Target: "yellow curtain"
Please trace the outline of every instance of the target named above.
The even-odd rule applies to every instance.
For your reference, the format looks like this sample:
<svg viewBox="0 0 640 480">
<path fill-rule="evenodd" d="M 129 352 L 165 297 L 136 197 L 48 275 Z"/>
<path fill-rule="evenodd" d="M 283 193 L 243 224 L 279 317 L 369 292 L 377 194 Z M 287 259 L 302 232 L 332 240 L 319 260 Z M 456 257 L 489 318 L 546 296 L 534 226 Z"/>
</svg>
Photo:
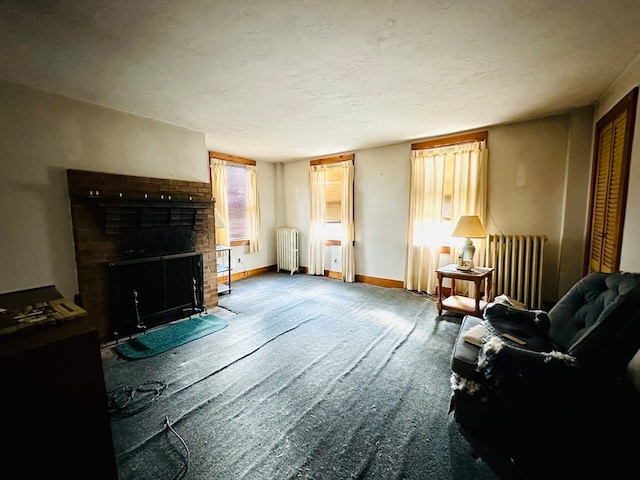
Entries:
<svg viewBox="0 0 640 480">
<path fill-rule="evenodd" d="M 249 253 L 254 253 L 260 251 L 261 247 L 260 237 L 261 229 L 261 225 L 258 188 L 257 174 L 257 170 L 256 166 L 247 166 L 248 173 L 247 204 L 249 223 Z"/>
<path fill-rule="evenodd" d="M 487 162 L 488 151 L 486 147 L 486 141 L 461 144 L 450 147 L 454 162 L 454 194 L 452 204 L 452 228 L 454 227 L 459 217 L 463 215 L 477 215 L 486 230 L 487 225 L 486 220 Z M 486 239 L 473 239 L 476 250 L 473 260 L 474 265 L 484 265 Z M 460 249 L 459 245 L 455 245 L 452 251 L 452 258 L 456 259 Z"/>
<path fill-rule="evenodd" d="M 341 243 L 342 265 L 342 277 L 344 282 L 355 282 L 355 266 L 354 243 L 355 239 L 354 216 L 354 198 L 353 200 L 354 172 L 355 168 L 352 161 L 342 163 L 343 174 L 341 207 L 341 220 L 342 230 Z"/>
<path fill-rule="evenodd" d="M 228 214 L 226 196 L 226 179 L 225 164 L 223 160 L 212 158 L 210 160 L 210 164 L 212 184 L 212 194 L 215 201 L 215 207 L 225 223 L 225 225 L 229 225 L 228 218 Z M 219 245 L 229 245 L 227 228 L 216 228 L 216 243 Z"/>
<path fill-rule="evenodd" d="M 324 275 L 324 251 L 325 231 L 324 227 L 326 215 L 325 188 L 326 167 L 323 165 L 310 166 L 309 178 L 310 206 L 309 265 L 308 273 L 314 275 Z"/>
<path fill-rule="evenodd" d="M 486 206 L 487 164 L 488 152 L 485 141 L 481 141 L 412 151 L 410 177 L 410 195 L 407 252 L 405 274 L 405 287 L 409 290 L 424 291 L 430 294 L 436 293 L 437 283 L 436 269 L 440 267 L 440 254 L 442 246 L 451 244 L 451 232 L 459 215 L 478 215 L 485 226 Z M 451 203 L 451 217 L 454 222 L 442 220 L 445 182 L 445 162 L 453 162 L 454 169 L 453 188 Z M 477 245 L 476 254 L 480 260 L 476 264 L 483 264 L 484 240 Z M 452 252 L 453 258 L 457 257 L 457 247 Z"/>
<path fill-rule="evenodd" d="M 410 192 L 407 255 L 405 273 L 405 285 L 408 290 L 423 291 L 434 294 L 437 279 L 435 271 L 438 267 L 441 246 L 445 237 L 442 231 L 441 219 L 444 181 L 444 169 L 445 155 L 427 150 L 413 150 L 412 155 L 410 173 Z"/>
</svg>

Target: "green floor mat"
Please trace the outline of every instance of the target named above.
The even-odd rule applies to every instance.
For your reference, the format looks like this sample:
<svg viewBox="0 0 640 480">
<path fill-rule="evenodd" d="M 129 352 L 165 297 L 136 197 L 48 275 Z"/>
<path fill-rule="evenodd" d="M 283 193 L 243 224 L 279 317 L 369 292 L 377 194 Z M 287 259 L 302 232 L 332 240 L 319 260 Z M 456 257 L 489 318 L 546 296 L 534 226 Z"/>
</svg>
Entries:
<svg viewBox="0 0 640 480">
<path fill-rule="evenodd" d="M 151 357 L 225 328 L 229 323 L 225 320 L 210 313 L 202 316 L 194 317 L 172 323 L 145 334 L 140 335 L 114 347 L 115 351 L 122 357 L 128 359 L 139 359 Z"/>
</svg>

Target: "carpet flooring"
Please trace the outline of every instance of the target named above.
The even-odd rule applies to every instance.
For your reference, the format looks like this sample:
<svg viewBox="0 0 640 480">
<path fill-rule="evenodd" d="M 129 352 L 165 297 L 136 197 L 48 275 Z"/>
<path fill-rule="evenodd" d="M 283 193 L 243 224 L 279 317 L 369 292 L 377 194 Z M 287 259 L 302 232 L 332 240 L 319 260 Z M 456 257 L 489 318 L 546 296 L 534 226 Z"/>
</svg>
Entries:
<svg viewBox="0 0 640 480">
<path fill-rule="evenodd" d="M 103 348 L 104 373 L 108 393 L 122 389 L 140 392 L 132 414 L 116 410 L 111 421 L 120 480 L 185 478 L 198 479 L 479 479 L 498 478 L 485 462 L 475 458 L 448 410 L 450 397 L 450 358 L 461 317 L 437 315 L 434 299 L 400 289 L 385 288 L 306 275 L 273 272 L 237 281 L 231 294 L 219 297 L 219 306 L 210 312 L 227 320 L 229 325 L 220 331 L 155 356 L 134 361 L 125 361 Z"/>
</svg>

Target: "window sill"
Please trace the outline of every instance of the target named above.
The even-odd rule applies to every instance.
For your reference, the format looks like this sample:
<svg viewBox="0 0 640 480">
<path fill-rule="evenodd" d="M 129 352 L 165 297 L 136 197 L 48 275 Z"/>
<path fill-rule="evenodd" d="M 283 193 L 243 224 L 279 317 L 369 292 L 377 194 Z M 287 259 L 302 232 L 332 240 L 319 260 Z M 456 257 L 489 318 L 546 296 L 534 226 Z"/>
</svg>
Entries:
<svg viewBox="0 0 640 480">
<path fill-rule="evenodd" d="M 234 247 L 239 246 L 244 246 L 244 245 L 248 246 L 249 244 L 249 240 L 234 240 L 230 242 L 230 246 Z"/>
</svg>

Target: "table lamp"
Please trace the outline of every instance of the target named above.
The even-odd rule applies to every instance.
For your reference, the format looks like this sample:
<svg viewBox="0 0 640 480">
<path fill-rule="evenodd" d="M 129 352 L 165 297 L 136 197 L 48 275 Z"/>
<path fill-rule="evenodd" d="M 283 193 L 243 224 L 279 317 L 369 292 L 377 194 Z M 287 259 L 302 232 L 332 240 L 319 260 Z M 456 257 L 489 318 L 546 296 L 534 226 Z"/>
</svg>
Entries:
<svg viewBox="0 0 640 480">
<path fill-rule="evenodd" d="M 463 245 L 457 265 L 458 269 L 467 271 L 473 269 L 473 257 L 475 253 L 475 247 L 471 239 L 474 238 L 486 238 L 486 233 L 478 216 L 474 215 L 469 216 L 460 216 L 456 226 L 452 233 L 452 237 L 462 237 L 466 238 L 465 244 Z"/>
</svg>

